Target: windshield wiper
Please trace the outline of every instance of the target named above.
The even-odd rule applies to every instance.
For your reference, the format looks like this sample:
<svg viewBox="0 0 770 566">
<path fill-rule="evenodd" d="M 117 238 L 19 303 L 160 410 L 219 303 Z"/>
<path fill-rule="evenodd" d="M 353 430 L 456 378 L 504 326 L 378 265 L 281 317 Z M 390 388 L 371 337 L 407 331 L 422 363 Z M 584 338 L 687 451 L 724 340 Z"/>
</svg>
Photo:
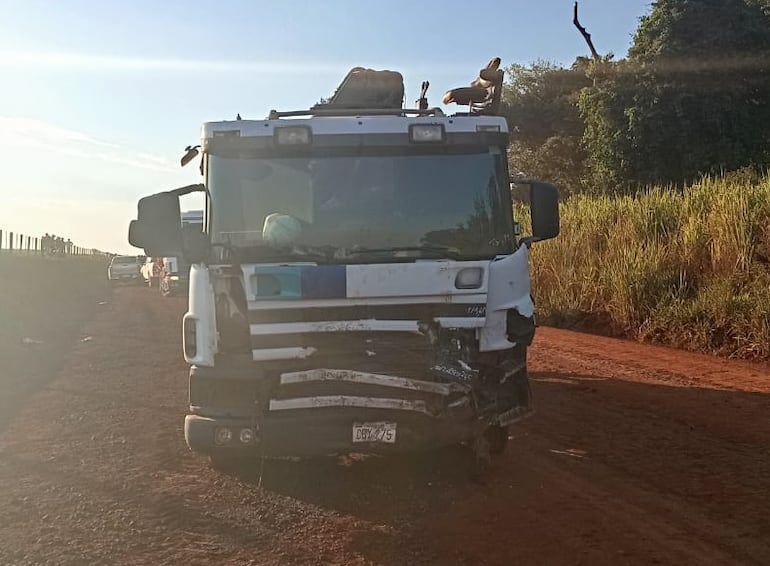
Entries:
<svg viewBox="0 0 770 566">
<path fill-rule="evenodd" d="M 347 250 L 348 255 L 385 254 L 394 254 L 400 252 L 420 252 L 420 257 L 445 258 L 456 259 L 460 257 L 460 251 L 453 247 L 434 244 L 427 244 L 420 246 L 399 246 L 387 248 L 358 248 Z"/>
</svg>

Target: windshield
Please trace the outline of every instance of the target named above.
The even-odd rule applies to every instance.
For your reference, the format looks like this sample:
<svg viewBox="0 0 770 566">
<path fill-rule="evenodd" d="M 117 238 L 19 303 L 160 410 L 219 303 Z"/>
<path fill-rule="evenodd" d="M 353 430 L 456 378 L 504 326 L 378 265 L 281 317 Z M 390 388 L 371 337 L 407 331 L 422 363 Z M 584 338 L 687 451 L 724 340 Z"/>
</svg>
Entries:
<svg viewBox="0 0 770 566">
<path fill-rule="evenodd" d="M 458 154 L 389 155 L 246 158 L 210 157 L 208 182 L 212 200 L 212 233 L 214 242 L 240 247 L 274 245 L 276 240 L 265 237 L 268 215 L 279 215 L 274 227 L 286 237 L 281 242 L 292 247 L 328 248 L 335 251 L 335 257 L 350 257 L 349 252 L 401 250 L 419 248 L 450 249 L 454 257 L 489 257 L 511 251 L 511 211 L 503 152 L 498 148 L 477 148 Z"/>
<path fill-rule="evenodd" d="M 132 256 L 118 256 L 113 259 L 112 263 L 115 264 L 137 264 L 137 258 Z"/>
</svg>

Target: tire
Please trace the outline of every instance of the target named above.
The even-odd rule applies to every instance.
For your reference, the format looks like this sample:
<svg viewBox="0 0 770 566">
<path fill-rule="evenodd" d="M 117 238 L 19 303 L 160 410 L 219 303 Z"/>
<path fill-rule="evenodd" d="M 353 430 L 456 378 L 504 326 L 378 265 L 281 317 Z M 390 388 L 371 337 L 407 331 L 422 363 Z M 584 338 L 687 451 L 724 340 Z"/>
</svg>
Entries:
<svg viewBox="0 0 770 566">
<path fill-rule="evenodd" d="M 491 455 L 496 456 L 500 455 L 504 453 L 508 445 L 509 427 L 507 426 L 491 426 L 485 431 L 485 435 L 489 444 L 489 451 Z"/>
</svg>

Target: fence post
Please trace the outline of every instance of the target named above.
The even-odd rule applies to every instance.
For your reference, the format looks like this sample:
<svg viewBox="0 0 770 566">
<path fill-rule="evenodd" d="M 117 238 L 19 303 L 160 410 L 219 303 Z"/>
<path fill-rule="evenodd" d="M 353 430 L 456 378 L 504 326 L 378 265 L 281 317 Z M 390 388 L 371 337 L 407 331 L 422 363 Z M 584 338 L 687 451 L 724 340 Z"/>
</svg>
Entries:
<svg viewBox="0 0 770 566">
<path fill-rule="evenodd" d="M 0 230 L 0 251 L 2 251 L 3 247 L 3 232 L 4 231 Z"/>
<path fill-rule="evenodd" d="M 14 247 L 14 234 L 15 233 L 11 232 L 9 234 L 9 250 L 13 251 Z"/>
<path fill-rule="evenodd" d="M 29 252 L 30 252 L 31 244 L 31 238 L 32 237 L 28 236 L 26 238 L 26 251 Z"/>
</svg>

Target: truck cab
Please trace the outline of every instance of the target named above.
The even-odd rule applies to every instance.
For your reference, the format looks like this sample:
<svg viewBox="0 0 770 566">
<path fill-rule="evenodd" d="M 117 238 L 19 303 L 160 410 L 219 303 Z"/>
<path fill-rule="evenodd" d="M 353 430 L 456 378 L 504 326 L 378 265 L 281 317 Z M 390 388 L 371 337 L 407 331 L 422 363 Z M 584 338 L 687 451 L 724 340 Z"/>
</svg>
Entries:
<svg viewBox="0 0 770 566">
<path fill-rule="evenodd" d="M 189 412 L 185 420 L 185 437 L 190 449 L 210 455 L 215 462 L 231 457 L 316 456 L 354 452 L 390 453 L 467 443 L 480 460 L 505 448 L 509 426 L 532 413 L 533 406 L 527 371 L 527 349 L 536 331 L 528 263 L 531 244 L 558 235 L 558 195 L 553 185 L 531 182 L 532 233 L 523 238 L 513 217 L 506 150 L 510 139 L 505 118 L 478 111 L 447 115 L 439 108 L 404 109 L 392 82 L 358 105 L 348 103 L 291 112 L 271 112 L 267 119 L 211 122 L 203 125 L 201 147 L 203 183 L 141 199 L 138 219 L 132 223 L 128 240 L 151 255 L 171 250 L 190 259 L 189 306 L 182 323 L 185 360 L 189 363 Z M 205 194 L 204 232 L 189 236 L 169 229 L 179 215 L 179 195 L 200 190 Z M 364 80 L 358 92 L 372 93 L 382 81 Z"/>
</svg>

